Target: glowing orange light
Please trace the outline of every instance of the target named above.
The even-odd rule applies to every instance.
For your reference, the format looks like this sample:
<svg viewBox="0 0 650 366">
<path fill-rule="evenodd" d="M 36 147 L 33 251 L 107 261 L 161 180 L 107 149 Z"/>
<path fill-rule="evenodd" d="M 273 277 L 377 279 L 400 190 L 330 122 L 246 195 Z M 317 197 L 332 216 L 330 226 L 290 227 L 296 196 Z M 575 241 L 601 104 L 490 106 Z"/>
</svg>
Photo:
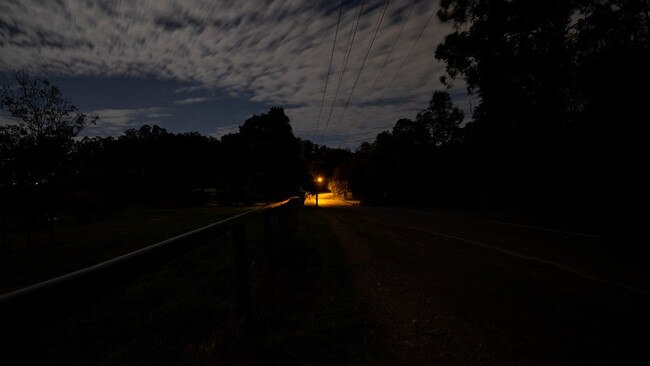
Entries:
<svg viewBox="0 0 650 366">
<path fill-rule="evenodd" d="M 324 180 L 323 179 L 322 177 L 318 177 L 317 180 L 318 183 L 320 183 Z"/>
</svg>

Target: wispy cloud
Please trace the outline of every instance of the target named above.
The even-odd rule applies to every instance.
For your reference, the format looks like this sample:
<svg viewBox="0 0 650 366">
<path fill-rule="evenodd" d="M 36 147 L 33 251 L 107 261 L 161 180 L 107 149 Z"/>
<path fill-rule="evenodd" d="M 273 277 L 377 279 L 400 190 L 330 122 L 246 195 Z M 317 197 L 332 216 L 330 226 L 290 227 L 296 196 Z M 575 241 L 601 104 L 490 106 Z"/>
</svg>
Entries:
<svg viewBox="0 0 650 366">
<path fill-rule="evenodd" d="M 191 98 L 188 98 L 174 101 L 174 104 L 179 105 L 183 105 L 200 103 L 211 100 L 211 98 L 205 97 L 195 97 Z"/>
<path fill-rule="evenodd" d="M 207 135 L 218 138 L 222 137 L 222 136 L 230 133 L 234 133 L 239 131 L 239 122 L 238 124 L 234 124 L 223 126 L 221 126 L 217 128 L 213 131 L 212 132 L 208 132 Z"/>
<path fill-rule="evenodd" d="M 191 86 L 187 86 L 175 89 L 173 92 L 177 94 L 180 93 L 189 93 L 203 90 L 208 89 L 205 85 L 195 85 Z"/>
<path fill-rule="evenodd" d="M 137 127 L 144 124 L 156 124 L 158 118 L 166 116 L 163 108 L 154 107 L 152 108 L 125 109 L 104 109 L 91 111 L 90 114 L 98 115 L 99 119 L 95 125 L 88 126 L 81 134 L 87 136 L 99 135 L 100 136 L 113 136 L 118 135 L 130 128 Z"/>
<path fill-rule="evenodd" d="M 4 112 L 5 111 L 0 111 L 0 126 L 14 124 L 16 124 L 20 121 L 15 118 L 11 117 L 9 114 Z"/>
<path fill-rule="evenodd" d="M 275 105 L 296 106 L 288 109 L 295 129 L 309 138 L 316 125 L 338 16 L 338 2 L 293 0 L 210 1 L 200 0 L 173 1 L 153 0 L 115 2 L 84 2 L 69 0 L 54 2 L 25 0 L 3 3 L 0 14 L 0 71 L 12 71 L 23 67 L 41 74 L 149 77 L 175 80 L 192 85 L 176 92 L 192 92 L 200 89 L 221 90 L 236 96 L 248 96 L 254 101 Z M 402 63 L 429 16 L 437 5 L 437 1 L 418 1 L 382 74 L 377 78 L 408 12 L 411 2 L 404 0 L 391 2 L 350 100 L 345 115 L 341 115 L 365 56 L 383 0 L 369 0 L 365 5 L 341 86 L 337 88 L 354 18 L 354 3 L 345 3 L 319 130 L 326 125 L 351 135 L 364 134 L 369 138 L 401 117 L 411 117 L 427 104 L 432 91 L 439 86 L 438 79 L 444 68 L 433 58 L 435 47 L 448 31 L 435 17 L 413 49 L 401 72 L 395 76 L 398 66 Z M 204 102 L 207 98 L 195 97 L 175 101 L 179 105 Z M 365 112 L 374 115 L 366 122 L 360 122 L 361 108 L 367 98 Z M 394 81 L 389 90 L 384 91 L 393 77 Z M 333 100 L 332 118 L 327 122 Z"/>
<path fill-rule="evenodd" d="M 162 113 L 154 112 L 156 113 L 151 113 L 146 115 L 147 118 L 163 118 L 172 117 L 175 115 L 171 113 Z"/>
</svg>

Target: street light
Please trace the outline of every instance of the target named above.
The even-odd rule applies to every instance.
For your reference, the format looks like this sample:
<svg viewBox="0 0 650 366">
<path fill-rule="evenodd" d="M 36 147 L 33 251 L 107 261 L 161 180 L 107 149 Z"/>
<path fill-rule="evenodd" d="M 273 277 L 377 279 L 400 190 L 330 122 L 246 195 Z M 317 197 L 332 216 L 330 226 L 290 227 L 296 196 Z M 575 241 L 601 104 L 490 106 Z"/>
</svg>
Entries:
<svg viewBox="0 0 650 366">
<path fill-rule="evenodd" d="M 320 183 L 322 183 L 323 179 L 322 177 L 317 177 L 316 193 L 315 202 L 316 207 L 318 207 L 318 195 L 319 191 Z"/>
</svg>

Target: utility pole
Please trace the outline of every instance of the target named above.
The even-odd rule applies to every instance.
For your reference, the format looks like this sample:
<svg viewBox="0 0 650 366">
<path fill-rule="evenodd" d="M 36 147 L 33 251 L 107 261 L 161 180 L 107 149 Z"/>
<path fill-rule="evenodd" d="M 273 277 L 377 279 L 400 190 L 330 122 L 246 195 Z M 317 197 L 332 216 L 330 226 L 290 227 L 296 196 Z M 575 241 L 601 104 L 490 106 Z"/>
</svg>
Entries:
<svg viewBox="0 0 650 366">
<path fill-rule="evenodd" d="M 316 207 L 318 207 L 319 206 L 318 201 L 318 197 L 320 186 L 320 184 L 323 180 L 322 176 L 317 178 L 316 191 L 316 195 L 315 199 Z"/>
</svg>

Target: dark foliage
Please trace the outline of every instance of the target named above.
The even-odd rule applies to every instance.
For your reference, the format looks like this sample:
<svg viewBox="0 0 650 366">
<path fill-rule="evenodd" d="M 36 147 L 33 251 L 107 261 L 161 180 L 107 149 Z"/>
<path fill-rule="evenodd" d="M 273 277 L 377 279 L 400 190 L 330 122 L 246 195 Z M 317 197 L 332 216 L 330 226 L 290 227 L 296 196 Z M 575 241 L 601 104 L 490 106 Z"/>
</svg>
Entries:
<svg viewBox="0 0 650 366">
<path fill-rule="evenodd" d="M 122 206 L 128 204 L 156 203 L 177 206 L 205 203 L 206 197 L 201 189 L 215 186 L 216 174 L 218 165 L 219 140 L 194 133 L 173 134 L 160 127 L 144 125 L 139 129 L 130 129 L 117 138 L 108 137 L 85 138 L 76 145 L 72 157 L 77 169 L 74 178 L 75 190 L 68 202 L 75 203 L 75 197 L 81 195 L 82 201 L 89 202 L 86 196 L 94 197 L 113 206 Z"/>
<path fill-rule="evenodd" d="M 305 178 L 306 170 L 304 162 L 300 157 L 298 140 L 294 136 L 288 119 L 281 108 L 271 108 L 268 113 L 248 119 L 240 128 L 240 132 L 226 135 L 220 140 L 195 133 L 173 134 L 157 126 L 143 126 L 139 129 L 128 130 L 117 138 L 86 138 L 77 144 L 72 158 L 78 165 L 78 172 L 75 178 L 78 192 L 91 191 L 83 194 L 99 195 L 103 201 L 118 205 L 155 203 L 170 206 L 200 205 L 212 200 L 222 204 L 247 204 L 280 200 L 297 193 Z"/>
<path fill-rule="evenodd" d="M 29 231 L 38 226 L 43 226 L 55 216 L 70 214 L 82 221 L 98 220 L 110 210 L 134 204 L 151 204 L 168 207 L 203 205 L 211 200 L 223 204 L 246 204 L 279 200 L 298 193 L 301 185 L 308 181 L 306 166 L 301 156 L 301 143 L 294 137 L 289 119 L 281 108 L 271 108 L 268 113 L 248 119 L 240 128 L 240 132 L 224 136 L 221 140 L 196 133 L 172 133 L 158 126 L 147 125 L 126 131 L 119 137 L 86 137 L 77 141 L 73 139 L 83 127 L 97 119 L 82 114 L 47 81 L 30 77 L 20 71 L 17 75 L 18 87 L 2 86 L 2 108 L 18 119 L 18 123 L 0 127 L 0 180 L 3 233 L 8 229 Z"/>
<path fill-rule="evenodd" d="M 222 137 L 224 160 L 224 175 L 222 180 L 223 188 L 223 200 L 237 202 L 271 201 L 283 199 L 298 192 L 301 185 L 307 180 L 307 172 L 305 164 L 300 155 L 300 146 L 299 141 L 293 134 L 289 119 L 285 114 L 283 108 L 270 108 L 268 113 L 254 116 L 245 121 L 241 127 L 239 133 L 229 134 Z"/>
<path fill-rule="evenodd" d="M 337 148 L 333 148 L 323 145 L 315 144 L 308 140 L 301 140 L 302 152 L 303 159 L 307 162 L 310 173 L 310 178 L 303 187 L 304 190 L 313 193 L 317 190 L 315 178 L 320 177 L 324 178 L 325 183 L 320 186 L 321 191 L 327 184 L 339 194 L 344 195 L 348 192 L 347 180 L 342 179 L 340 170 L 343 165 L 349 161 L 352 155 L 351 151 L 347 149 Z"/>
<path fill-rule="evenodd" d="M 438 17 L 454 27 L 437 48 L 435 56 L 446 63 L 448 75 L 440 80 L 449 87 L 454 79 L 462 79 L 479 103 L 465 127 L 459 128 L 462 117 L 446 93 L 436 92 L 429 108 L 418 115 L 416 121 L 399 120 L 392 131 L 379 134 L 375 142 L 362 145 L 346 169 L 350 185 L 358 196 L 368 201 L 411 202 L 442 203 L 561 212 L 633 222 L 646 196 L 647 180 L 643 171 L 648 150 L 644 139 L 645 111 L 642 107 L 648 96 L 648 2 L 639 0 L 564 1 L 496 0 L 442 0 Z"/>
<path fill-rule="evenodd" d="M 450 76 L 464 78 L 469 90 L 480 97 L 471 132 L 480 170 L 494 178 L 479 180 L 485 183 L 481 189 L 490 196 L 510 204 L 559 207 L 586 212 L 632 212 L 644 194 L 641 183 L 644 179 L 641 167 L 647 152 L 642 139 L 644 112 L 639 106 L 647 99 L 648 67 L 648 2 L 632 0 L 574 1 L 442 1 L 439 17 L 457 27 L 438 47 L 435 56 L 446 62 Z"/>
<path fill-rule="evenodd" d="M 88 116 L 79 112 L 73 104 L 62 96 L 59 89 L 43 79 L 32 77 L 25 71 L 18 71 L 16 75 L 17 86 L 0 85 L 0 108 L 10 114 L 17 124 L 0 126 L 0 218 L 2 222 L 3 241 L 8 217 L 22 217 L 21 225 L 28 228 L 53 222 L 53 209 L 58 203 L 66 186 L 71 166 L 69 159 L 69 153 L 74 144 L 73 138 L 86 126 L 96 121 L 98 116 Z"/>
<path fill-rule="evenodd" d="M 366 204 L 383 203 L 438 203 L 451 198 L 450 191 L 458 188 L 456 178 L 448 176 L 459 168 L 452 165 L 457 162 L 456 152 L 462 139 L 463 130 L 459 126 L 463 119 L 463 112 L 454 106 L 448 93 L 437 91 L 433 94 L 429 107 L 418 114 L 416 120 L 400 119 L 391 130 L 379 133 L 374 143 L 363 143 L 350 160 L 340 168 L 337 179 L 348 181 L 348 186 L 357 198 L 363 200 Z"/>
</svg>

